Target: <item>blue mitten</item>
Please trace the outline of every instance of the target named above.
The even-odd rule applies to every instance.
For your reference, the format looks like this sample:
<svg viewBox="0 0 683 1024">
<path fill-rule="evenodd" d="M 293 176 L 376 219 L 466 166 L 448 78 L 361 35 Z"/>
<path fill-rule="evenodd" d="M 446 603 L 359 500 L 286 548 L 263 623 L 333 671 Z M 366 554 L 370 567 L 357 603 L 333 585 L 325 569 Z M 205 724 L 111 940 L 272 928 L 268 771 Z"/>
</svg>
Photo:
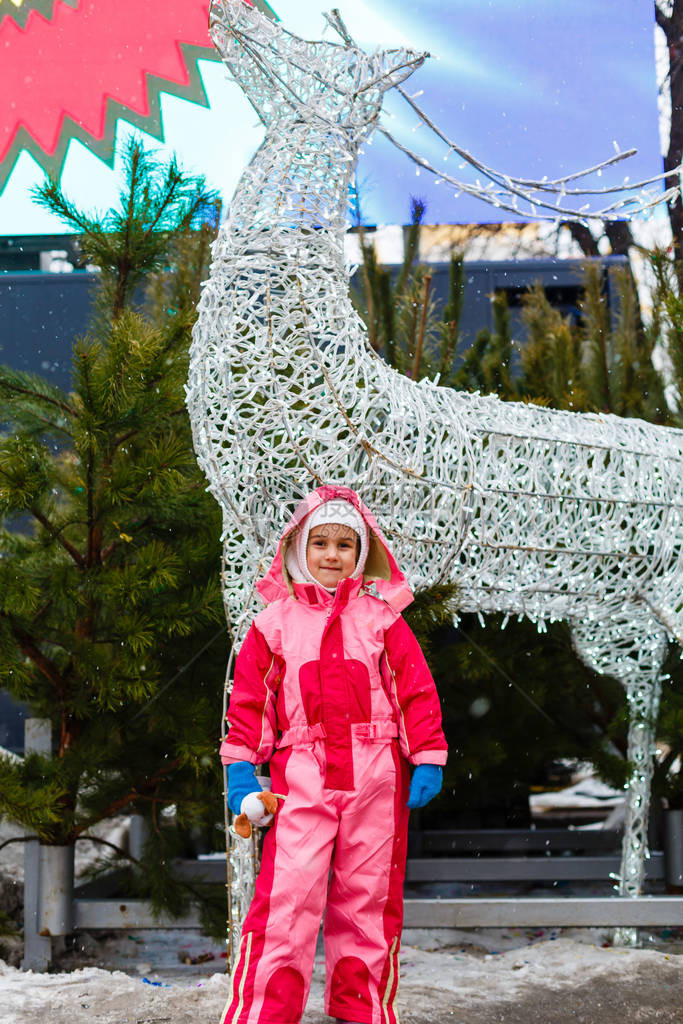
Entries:
<svg viewBox="0 0 683 1024">
<path fill-rule="evenodd" d="M 249 762 L 242 761 L 232 763 L 227 766 L 228 774 L 228 805 L 231 811 L 236 814 L 240 814 L 242 801 L 251 792 L 261 793 L 261 787 L 255 776 L 255 766 Z"/>
<path fill-rule="evenodd" d="M 442 787 L 443 771 L 440 766 L 431 764 L 421 764 L 416 767 L 411 780 L 409 796 L 407 806 L 412 809 L 423 807 L 439 793 Z"/>
</svg>

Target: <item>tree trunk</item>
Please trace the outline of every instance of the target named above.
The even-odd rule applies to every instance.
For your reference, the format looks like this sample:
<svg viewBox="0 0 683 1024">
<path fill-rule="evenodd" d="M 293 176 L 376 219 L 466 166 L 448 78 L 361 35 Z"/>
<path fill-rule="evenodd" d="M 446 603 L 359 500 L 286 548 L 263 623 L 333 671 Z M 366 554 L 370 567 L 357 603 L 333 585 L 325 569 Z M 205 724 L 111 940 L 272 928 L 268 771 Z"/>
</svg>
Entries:
<svg viewBox="0 0 683 1024">
<path fill-rule="evenodd" d="M 683 155 L 683 0 L 674 0 L 670 16 L 665 16 L 655 2 L 655 14 L 657 23 L 665 33 L 669 56 L 669 73 L 668 80 L 671 102 L 671 120 L 668 151 L 664 157 L 665 185 L 667 189 L 680 186 L 680 174 L 674 172 L 681 162 Z M 672 230 L 674 253 L 679 266 L 678 273 L 679 287 L 683 290 L 683 227 L 683 205 L 679 194 L 669 207 L 668 211 Z"/>
<path fill-rule="evenodd" d="M 599 256 L 599 251 L 597 241 L 594 237 L 588 226 L 575 221 L 568 221 L 563 223 L 569 230 L 573 239 L 578 243 L 584 255 L 591 257 L 595 257 Z"/>
<path fill-rule="evenodd" d="M 610 243 L 613 255 L 621 255 L 628 256 L 630 248 L 635 245 L 629 222 L 625 221 L 613 221 L 605 223 L 605 233 Z"/>
</svg>

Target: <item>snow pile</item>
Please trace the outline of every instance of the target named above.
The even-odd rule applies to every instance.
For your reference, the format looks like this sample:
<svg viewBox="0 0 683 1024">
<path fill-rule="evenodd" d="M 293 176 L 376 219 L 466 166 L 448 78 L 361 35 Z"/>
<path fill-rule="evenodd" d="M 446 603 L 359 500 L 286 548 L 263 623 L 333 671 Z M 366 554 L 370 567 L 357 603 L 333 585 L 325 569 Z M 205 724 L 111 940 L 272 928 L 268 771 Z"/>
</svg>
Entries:
<svg viewBox="0 0 683 1024">
<path fill-rule="evenodd" d="M 96 968 L 80 969 L 68 974 L 37 974 L 3 966 L 0 961 L 0 1001 L 4 1021 L 22 1024 L 44 1019 L 54 1024 L 92 1024 L 92 1020 L 115 1023 L 161 1020 L 182 1024 L 204 1019 L 217 1020 L 228 994 L 229 980 L 225 974 L 216 974 L 202 981 L 171 985 L 128 976 L 120 971 L 110 972 Z"/>
<path fill-rule="evenodd" d="M 549 811 L 560 809 L 610 809 L 623 805 L 625 798 L 624 790 L 617 790 L 596 778 L 584 778 L 574 784 L 559 791 L 552 791 L 529 795 L 529 805 L 534 816 Z"/>
<path fill-rule="evenodd" d="M 487 937 L 513 946 L 498 953 L 486 949 L 481 933 L 459 932 L 462 941 L 447 949 L 424 949 L 426 944 L 439 942 L 439 932 L 424 932 L 419 945 L 406 946 L 401 954 L 402 974 L 399 1003 L 402 1024 L 492 1024 L 503 1021 L 509 1024 L 631 1024 L 654 1021 L 670 1024 L 683 1023 L 683 976 L 681 956 L 660 951 L 607 948 L 585 941 L 596 933 L 536 941 L 525 935 L 499 932 Z M 25 973 L 0 963 L 0 1003 L 3 1021 L 21 1024 L 49 1019 L 51 1024 L 143 1024 L 194 1024 L 198 1021 L 218 1021 L 229 994 L 229 977 L 215 971 L 215 964 L 205 964 L 185 975 L 179 964 L 140 977 L 94 967 L 56 974 Z M 323 957 L 318 954 L 304 1024 L 330 1024 L 323 1010 Z"/>
</svg>

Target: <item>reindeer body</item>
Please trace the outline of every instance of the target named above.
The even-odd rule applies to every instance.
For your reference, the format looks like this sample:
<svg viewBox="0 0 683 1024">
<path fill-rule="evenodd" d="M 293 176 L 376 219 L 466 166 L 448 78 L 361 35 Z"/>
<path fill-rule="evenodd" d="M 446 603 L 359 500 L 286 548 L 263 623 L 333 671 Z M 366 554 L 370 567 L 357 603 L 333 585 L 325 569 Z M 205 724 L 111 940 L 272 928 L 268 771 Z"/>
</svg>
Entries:
<svg viewBox="0 0 683 1024">
<path fill-rule="evenodd" d="M 199 461 L 225 514 L 224 584 L 227 609 L 238 638 L 253 603 L 253 588 L 293 503 L 319 483 L 343 482 L 357 490 L 372 508 L 413 584 L 450 580 L 459 585 L 461 610 L 523 614 L 537 621 L 568 619 L 580 654 L 597 669 L 622 678 L 638 712 L 656 710 L 659 671 L 669 633 L 683 635 L 683 535 L 682 498 L 683 432 L 607 415 L 581 415 L 460 393 L 399 375 L 369 349 L 365 329 L 351 303 L 344 247 L 349 192 L 359 149 L 376 125 L 384 93 L 422 62 L 407 50 L 366 54 L 353 46 L 302 42 L 240 0 L 218 0 L 211 6 L 214 41 L 266 126 L 265 139 L 241 177 L 214 249 L 210 278 L 203 291 L 193 343 L 188 398 Z M 642 851 L 637 850 L 624 867 L 623 892 L 637 892 L 642 878 Z M 633 782 L 630 833 L 642 833 L 648 803 Z M 634 723 L 631 740 L 641 774 L 650 736 Z"/>
</svg>

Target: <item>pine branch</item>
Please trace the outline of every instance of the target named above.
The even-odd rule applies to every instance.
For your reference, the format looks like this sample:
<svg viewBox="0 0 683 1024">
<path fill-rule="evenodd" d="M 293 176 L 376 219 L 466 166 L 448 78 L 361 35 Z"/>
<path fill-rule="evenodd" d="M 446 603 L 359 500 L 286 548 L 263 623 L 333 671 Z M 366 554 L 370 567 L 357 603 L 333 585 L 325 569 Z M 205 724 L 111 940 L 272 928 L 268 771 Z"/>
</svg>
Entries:
<svg viewBox="0 0 683 1024">
<path fill-rule="evenodd" d="M 159 769 L 143 783 L 131 790 L 125 795 L 113 801 L 97 815 L 86 820 L 74 829 L 74 837 L 82 835 L 85 830 L 103 819 L 110 817 L 137 800 L 154 800 L 153 792 L 159 782 L 176 770 L 180 763 L 180 759 L 176 758 L 167 765 Z"/>
<path fill-rule="evenodd" d="M 172 203 L 179 181 L 179 177 L 174 160 L 169 171 L 165 195 L 159 205 L 156 215 L 153 217 L 143 235 L 143 240 L 148 240 L 159 223 L 163 218 L 165 212 Z"/>
<path fill-rule="evenodd" d="M 448 301 L 443 312 L 441 356 L 439 367 L 439 374 L 443 378 L 442 383 L 447 383 L 448 377 L 451 372 L 458 339 L 459 327 L 464 299 L 464 276 L 463 259 L 461 255 L 451 255 L 449 270 L 449 284 Z"/>
<path fill-rule="evenodd" d="M 46 839 L 53 835 L 55 826 L 60 823 L 60 805 L 67 793 L 62 781 L 54 777 L 54 773 L 50 773 L 49 760 L 37 755 L 29 755 L 17 763 L 10 763 L 6 757 L 0 756 L 0 814 L 21 824 L 35 833 L 42 839 Z"/>
<path fill-rule="evenodd" d="M 0 851 L 7 846 L 13 843 L 30 841 L 36 839 L 36 836 L 32 834 L 22 836 L 14 837 L 7 839 L 0 843 Z"/>
<path fill-rule="evenodd" d="M 48 179 L 47 183 L 31 188 L 31 197 L 36 204 L 57 216 L 86 237 L 98 238 L 100 227 L 100 222 L 81 213 L 73 202 L 67 199 L 56 179 Z"/>
<path fill-rule="evenodd" d="M 424 289 L 417 343 L 415 347 L 412 376 L 414 380 L 418 379 L 424 341 L 425 330 L 429 301 L 429 294 L 432 278 L 432 274 L 426 274 L 424 280 Z"/>
<path fill-rule="evenodd" d="M 584 272 L 584 298 L 580 304 L 586 318 L 586 339 L 591 357 L 590 362 L 588 383 L 594 392 L 595 407 L 602 411 L 613 412 L 612 389 L 608 348 L 610 335 L 608 316 L 599 269 L 593 264 L 586 264 Z"/>
<path fill-rule="evenodd" d="M 83 557 L 80 553 L 62 534 L 39 509 L 33 506 L 29 509 L 33 516 L 46 530 L 68 553 L 73 560 L 80 568 L 84 568 L 86 563 Z"/>
<path fill-rule="evenodd" d="M 22 652 L 36 667 L 39 671 L 53 686 L 59 698 L 62 699 L 66 696 L 68 689 L 67 681 L 54 664 L 41 652 L 34 639 L 20 627 L 4 612 L 0 612 L 0 616 L 9 621 L 10 627 Z"/>
<path fill-rule="evenodd" d="M 422 200 L 411 196 L 411 220 L 405 245 L 403 262 L 395 285 L 394 294 L 397 301 L 403 296 L 413 269 L 419 246 L 421 226 L 426 210 L 426 205 Z"/>
<path fill-rule="evenodd" d="M 81 834 L 76 837 L 75 842 L 86 841 L 105 846 L 113 850 L 120 856 L 134 864 L 139 866 L 140 860 L 118 845 L 98 836 L 87 834 Z"/>
<path fill-rule="evenodd" d="M 6 397 L 19 396 L 29 398 L 39 403 L 43 402 L 58 409 L 64 414 L 72 417 L 76 417 L 76 411 L 64 400 L 29 387 L 28 382 L 32 377 L 3 366 L 0 370 L 0 394 L 4 393 Z M 63 427 L 53 424 L 55 428 L 66 432 Z M 25 383 L 18 383 L 23 379 Z"/>
</svg>

